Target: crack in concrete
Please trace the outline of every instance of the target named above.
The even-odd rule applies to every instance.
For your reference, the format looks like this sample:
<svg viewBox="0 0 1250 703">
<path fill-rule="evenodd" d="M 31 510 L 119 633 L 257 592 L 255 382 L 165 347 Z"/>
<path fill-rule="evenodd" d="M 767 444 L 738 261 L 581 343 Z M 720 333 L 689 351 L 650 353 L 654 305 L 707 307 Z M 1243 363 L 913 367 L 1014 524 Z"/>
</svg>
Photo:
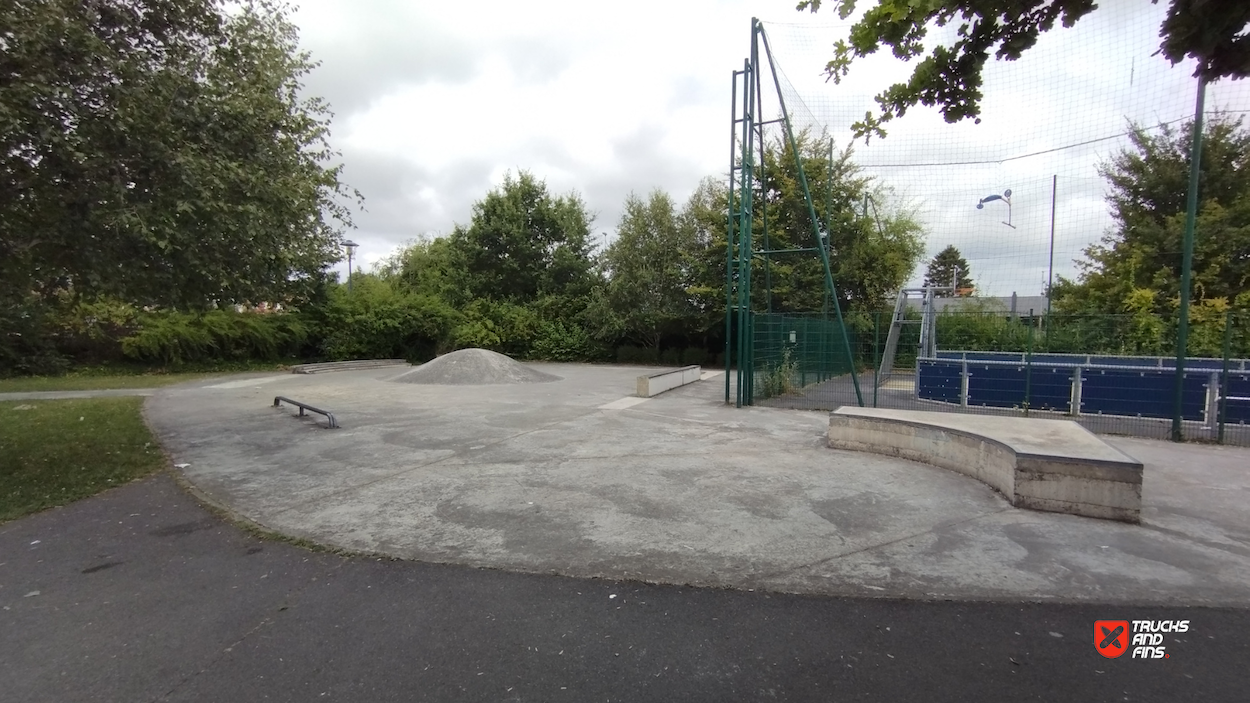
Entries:
<svg viewBox="0 0 1250 703">
<path fill-rule="evenodd" d="M 875 544 L 869 545 L 790 568 L 764 574 L 763 578 L 770 579 L 780 577 L 847 557 L 879 549 L 943 529 L 966 524 L 1015 509 L 1014 506 L 1008 506 L 1003 508 L 961 520 L 938 524 L 930 528 L 902 536 L 898 538 Z"/>
</svg>

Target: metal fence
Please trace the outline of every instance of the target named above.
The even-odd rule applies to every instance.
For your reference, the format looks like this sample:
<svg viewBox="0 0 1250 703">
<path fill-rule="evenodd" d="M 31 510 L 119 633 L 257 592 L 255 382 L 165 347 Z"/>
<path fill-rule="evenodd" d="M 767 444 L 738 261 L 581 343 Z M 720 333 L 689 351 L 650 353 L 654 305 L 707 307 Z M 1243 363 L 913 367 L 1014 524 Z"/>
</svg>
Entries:
<svg viewBox="0 0 1250 703">
<path fill-rule="evenodd" d="M 850 379 L 856 364 L 846 351 L 855 347 L 854 338 L 845 327 L 823 315 L 783 314 L 752 314 L 751 335 L 753 352 L 751 359 L 753 373 L 747 377 L 752 386 L 749 398 L 756 402 L 771 398 L 792 397 L 806 389 L 840 378 Z M 853 404 L 856 397 L 853 386 L 850 391 Z"/>
<path fill-rule="evenodd" d="M 804 330 L 787 315 L 769 323 L 767 336 L 756 330 L 756 343 L 771 350 L 769 366 L 756 370 L 766 378 L 767 393 L 755 393 L 754 400 L 770 406 L 827 410 L 860 404 L 875 407 L 1071 419 L 1096 432 L 1167 438 L 1177 423 L 1184 439 L 1250 445 L 1250 314 L 1219 311 L 1195 314 L 1191 325 L 1189 353 L 1179 374 L 1174 353 L 1176 321 L 1156 315 L 1073 316 L 994 312 L 945 311 L 935 315 L 932 340 L 921 342 L 921 315 L 896 316 L 888 312 L 856 317 L 857 333 L 848 332 L 856 356 L 854 376 L 843 354 L 823 363 L 808 357 L 825 353 L 818 340 L 804 343 Z M 896 349 L 885 349 L 891 325 L 896 325 Z"/>
</svg>

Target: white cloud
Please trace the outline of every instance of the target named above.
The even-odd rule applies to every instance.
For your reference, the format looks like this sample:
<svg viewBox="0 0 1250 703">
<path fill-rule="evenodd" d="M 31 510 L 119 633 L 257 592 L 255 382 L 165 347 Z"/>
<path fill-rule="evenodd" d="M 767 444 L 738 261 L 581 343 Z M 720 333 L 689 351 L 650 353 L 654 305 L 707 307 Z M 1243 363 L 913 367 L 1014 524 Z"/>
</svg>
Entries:
<svg viewBox="0 0 1250 703">
<path fill-rule="evenodd" d="M 749 17 L 775 21 L 768 29 L 786 78 L 802 93 L 815 120 L 829 124 L 841 143 L 849 141 L 848 125 L 873 106 L 872 95 L 911 70 L 886 53 L 857 64 L 843 85 L 827 84 L 820 73 L 844 27 L 829 8 L 815 16 L 794 11 L 795 0 L 682 0 L 600 4 L 569 1 L 445 3 L 369 0 L 303 0 L 296 15 L 303 46 L 323 65 L 307 80 L 308 91 L 326 97 L 337 113 L 332 140 L 344 152 L 345 180 L 365 194 L 367 211 L 357 217 L 361 261 L 374 262 L 411 237 L 449 232 L 508 171 L 529 169 L 557 192 L 577 190 L 597 217 L 595 232 L 614 230 L 625 195 L 661 187 L 682 202 L 702 177 L 727 171 L 730 74 L 749 52 Z M 996 160 L 1122 132 L 1128 117 L 1147 123 L 1189 115 L 1194 91 L 1188 70 L 1152 57 L 1162 6 L 1112 0 L 1070 30 L 1054 29 L 1019 63 L 990 63 L 982 124 L 946 125 L 934 109 L 918 107 L 891 127 L 889 139 L 856 148 L 858 161 L 867 164 Z M 1061 176 L 1056 218 L 1056 272 L 1072 275 L 1071 260 L 1110 225 L 1095 165 L 1124 143 L 1112 141 L 1000 164 L 920 169 L 870 169 L 920 211 L 928 227 L 930 255 L 952 242 L 961 248 L 989 292 L 1036 293 L 1048 261 L 1051 174 Z M 998 224 L 1005 213 L 974 209 L 978 197 L 1012 187 L 1014 232 Z M 1215 86 L 1211 105 L 1250 109 L 1250 91 L 1243 85 Z"/>
</svg>

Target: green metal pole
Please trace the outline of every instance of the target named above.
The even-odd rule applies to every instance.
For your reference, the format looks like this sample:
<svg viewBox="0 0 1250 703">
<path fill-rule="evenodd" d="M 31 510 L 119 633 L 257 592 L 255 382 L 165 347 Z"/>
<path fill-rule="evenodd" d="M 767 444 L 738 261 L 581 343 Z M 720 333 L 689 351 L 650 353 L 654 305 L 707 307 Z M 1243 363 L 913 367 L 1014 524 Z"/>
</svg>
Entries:
<svg viewBox="0 0 1250 703">
<path fill-rule="evenodd" d="M 1029 326 L 1027 344 L 1025 387 L 1024 408 L 1024 415 L 1028 417 L 1031 400 L 1031 370 L 1034 335 L 1034 310 L 1030 308 L 1029 315 Z"/>
<path fill-rule="evenodd" d="M 829 137 L 829 157 L 827 173 L 827 182 L 825 210 L 825 241 L 819 244 L 827 253 L 832 247 L 832 214 L 833 192 L 833 157 L 834 145 L 833 136 Z M 828 320 L 829 299 L 833 295 L 827 291 L 822 303 L 822 320 Z"/>
<path fill-rule="evenodd" d="M 803 190 L 817 244 L 821 243 L 817 218 L 802 161 L 794 135 L 767 36 L 760 27 L 758 34 L 763 40 L 764 48 L 769 60 L 774 84 L 782 111 L 782 119 L 788 142 L 795 156 L 799 180 Z M 865 404 L 854 366 L 854 356 L 832 276 L 828 252 L 824 246 L 820 247 L 828 293 L 833 299 L 836 317 L 842 332 L 844 350 L 851 365 L 851 375 L 858 405 L 863 408 Z"/>
<path fill-rule="evenodd" d="M 878 407 L 879 371 L 880 362 L 879 339 L 879 324 L 881 312 L 874 312 L 874 352 L 873 389 L 873 408 Z"/>
<path fill-rule="evenodd" d="M 1053 174 L 1052 179 L 1052 201 L 1050 231 L 1050 240 L 1048 274 L 1046 294 L 1045 333 L 1045 343 L 1046 351 L 1050 352 L 1049 341 L 1049 331 L 1051 324 L 1051 308 L 1053 281 L 1053 271 L 1055 236 L 1056 202 L 1057 192 L 1057 174 Z"/>
<path fill-rule="evenodd" d="M 755 98 L 752 74 L 758 64 L 757 21 L 753 17 L 751 57 L 744 64 L 744 109 L 742 121 L 743 157 L 739 203 L 739 217 L 737 257 L 738 261 L 738 363 L 736 408 L 750 403 L 748 376 L 752 371 L 750 353 L 750 330 L 751 284 L 750 274 L 752 254 L 752 218 L 754 177 L 753 132 Z"/>
<path fill-rule="evenodd" d="M 734 175 L 736 168 L 735 160 L 736 154 L 737 93 L 738 79 L 742 72 L 734 70 L 732 82 L 731 119 L 731 140 L 727 219 L 726 248 L 726 302 L 724 351 L 725 373 L 724 388 L 726 405 L 730 402 L 730 380 L 732 357 L 733 270 L 734 260 L 734 194 L 735 190 Z"/>
<path fill-rule="evenodd" d="M 763 255 L 765 296 L 765 311 L 771 313 L 773 309 L 771 278 L 771 245 L 768 227 L 767 204 L 767 197 L 762 197 L 760 203 L 761 215 L 760 220 L 764 251 Z M 764 125 L 757 124 L 756 129 L 759 141 L 759 180 L 762 185 L 766 184 L 766 145 L 764 137 Z M 754 77 L 756 82 L 755 91 L 757 99 L 756 114 L 762 114 L 762 97 L 759 85 L 759 76 L 757 71 Z M 761 194 L 766 196 L 767 188 L 763 187 Z"/>
<path fill-rule="evenodd" d="M 1226 314 L 1226 323 L 1224 333 L 1222 356 L 1222 368 L 1220 380 L 1220 400 L 1218 410 L 1218 420 L 1217 443 L 1223 444 L 1225 439 L 1225 417 L 1227 412 L 1228 378 L 1234 312 L 1230 310 Z"/>
<path fill-rule="evenodd" d="M 1179 297 L 1179 320 L 1176 347 L 1176 361 L 1171 439 L 1178 442 L 1183 440 L 1182 411 L 1184 364 L 1187 353 L 1188 321 L 1193 253 L 1202 147 L 1203 115 L 1206 85 L 1206 78 L 1204 73 L 1199 76 L 1193 126 L 1191 157 L 1183 248 L 1183 256 Z"/>
<path fill-rule="evenodd" d="M 744 381 L 745 390 L 743 401 L 743 405 L 753 405 L 754 397 L 755 361 L 755 351 L 753 343 L 755 336 L 755 320 L 748 310 L 745 325 L 745 336 L 747 340 L 746 349 L 746 369 Z"/>
</svg>

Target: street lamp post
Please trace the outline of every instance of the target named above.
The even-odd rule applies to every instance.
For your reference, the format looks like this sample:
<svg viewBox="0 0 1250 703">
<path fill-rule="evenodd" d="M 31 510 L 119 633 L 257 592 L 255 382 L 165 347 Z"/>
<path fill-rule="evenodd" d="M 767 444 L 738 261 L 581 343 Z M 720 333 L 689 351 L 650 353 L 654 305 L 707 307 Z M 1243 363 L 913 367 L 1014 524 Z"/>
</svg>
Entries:
<svg viewBox="0 0 1250 703">
<path fill-rule="evenodd" d="M 352 290 L 352 265 L 354 252 L 359 245 L 353 241 L 347 240 L 343 242 L 344 249 L 346 249 L 348 261 L 348 277 L 347 279 L 349 294 Z"/>
<path fill-rule="evenodd" d="M 985 203 L 1000 200 L 1007 204 L 1009 213 L 1008 220 L 1003 222 L 1003 224 L 1013 229 L 1017 228 L 1011 222 L 1011 199 L 1012 191 L 1007 188 L 1001 195 L 997 194 L 992 194 L 980 199 L 977 205 L 977 209 L 983 209 Z"/>
</svg>

